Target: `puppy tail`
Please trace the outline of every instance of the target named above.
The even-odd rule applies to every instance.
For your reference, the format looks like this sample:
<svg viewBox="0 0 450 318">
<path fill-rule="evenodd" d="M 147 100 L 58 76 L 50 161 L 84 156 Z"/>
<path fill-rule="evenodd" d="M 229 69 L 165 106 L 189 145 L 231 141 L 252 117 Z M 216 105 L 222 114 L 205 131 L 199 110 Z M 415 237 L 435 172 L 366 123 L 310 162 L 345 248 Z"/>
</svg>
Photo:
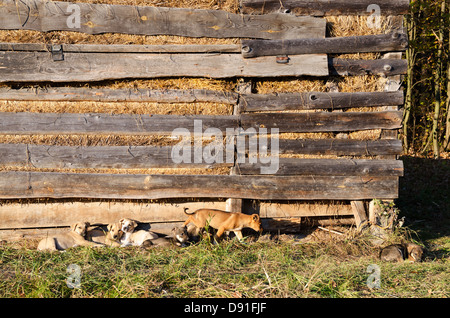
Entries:
<svg viewBox="0 0 450 318">
<path fill-rule="evenodd" d="M 191 213 L 189 213 L 186 211 L 190 208 L 184 208 L 184 213 L 188 215 L 191 215 L 195 213 L 195 211 Z"/>
</svg>

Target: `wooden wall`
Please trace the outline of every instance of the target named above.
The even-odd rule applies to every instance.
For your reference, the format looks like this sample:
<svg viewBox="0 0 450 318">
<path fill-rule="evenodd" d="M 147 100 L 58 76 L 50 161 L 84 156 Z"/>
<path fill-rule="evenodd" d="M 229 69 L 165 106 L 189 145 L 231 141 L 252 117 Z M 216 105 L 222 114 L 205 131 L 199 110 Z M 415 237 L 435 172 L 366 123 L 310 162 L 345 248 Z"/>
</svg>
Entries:
<svg viewBox="0 0 450 318">
<path fill-rule="evenodd" d="M 240 44 L 99 45 L 93 44 L 0 43 L 0 100 L 6 101 L 183 103 L 206 102 L 227 104 L 235 110 L 229 115 L 177 115 L 90 113 L 71 113 L 11 111 L 0 112 L 0 135 L 16 136 L 53 135 L 168 136 L 181 127 L 192 133 L 200 121 L 202 131 L 211 128 L 224 134 L 223 148 L 231 151 L 231 160 L 196 161 L 192 152 L 191 162 L 174 162 L 172 154 L 176 145 L 68 146 L 25 143 L 0 143 L 0 236 L 7 237 L 38 235 L 50 228 L 67 226 L 81 219 L 103 224 L 128 216 L 143 222 L 162 223 L 184 221 L 183 208 L 209 207 L 248 212 L 246 200 L 258 200 L 256 210 L 264 218 L 268 229 L 277 228 L 275 220 L 286 219 L 299 226 L 298 219 L 305 217 L 337 217 L 354 216 L 358 225 L 366 220 L 365 203 L 372 199 L 395 199 L 398 195 L 398 181 L 403 172 L 402 162 L 397 159 L 403 148 L 396 134 L 402 122 L 403 93 L 400 89 L 401 75 L 406 73 L 406 61 L 400 58 L 408 43 L 401 26 L 402 15 L 407 12 L 409 0 L 377 1 L 383 15 L 391 15 L 395 28 L 388 34 L 326 38 L 326 15 L 367 15 L 371 1 L 316 1 L 300 0 L 278 1 L 241 0 L 241 14 L 215 10 L 129 6 L 76 3 L 80 11 L 80 25 L 76 32 L 92 34 L 113 33 L 221 38 L 242 38 Z M 0 0 L 0 30 L 74 31 L 67 23 L 71 3 L 39 0 Z M 257 95 L 251 88 L 252 81 L 259 79 L 325 78 L 329 76 L 351 77 L 369 74 L 387 78 L 385 92 L 296 92 Z M 146 89 L 96 88 L 80 85 L 108 80 L 178 78 L 243 79 L 234 92 L 205 89 Z M 381 128 L 381 138 L 375 140 L 330 138 L 273 139 L 274 127 L 278 133 L 330 133 L 336 135 Z M 181 174 L 127 173 L 131 169 L 167 169 L 195 169 L 230 168 L 230 174 L 202 174 L 185 172 Z M 261 173 L 268 163 L 261 160 L 261 150 L 272 150 L 279 146 L 279 167 L 270 174 Z M 337 53 L 383 52 L 382 59 L 356 59 L 336 58 Z M 252 139 L 263 140 L 265 128 L 270 135 L 265 149 L 248 147 Z M 114 173 L 104 173 L 105 169 L 117 169 Z"/>
</svg>

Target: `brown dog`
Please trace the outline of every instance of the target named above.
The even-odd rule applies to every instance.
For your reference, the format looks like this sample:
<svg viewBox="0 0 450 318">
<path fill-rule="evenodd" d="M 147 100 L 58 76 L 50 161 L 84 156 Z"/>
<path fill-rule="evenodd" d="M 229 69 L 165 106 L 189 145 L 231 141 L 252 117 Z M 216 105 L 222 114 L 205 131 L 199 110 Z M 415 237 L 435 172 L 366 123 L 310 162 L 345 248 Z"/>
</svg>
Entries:
<svg viewBox="0 0 450 318">
<path fill-rule="evenodd" d="M 121 230 L 121 223 L 113 223 L 107 225 L 107 230 L 106 232 L 100 228 L 96 228 L 87 232 L 86 236 L 87 240 L 113 247 L 117 247 L 121 246 L 120 241 L 123 234 Z"/>
<path fill-rule="evenodd" d="M 420 246 L 416 244 L 410 243 L 406 243 L 405 246 L 407 253 L 409 262 L 421 262 L 424 251 L 424 249 Z"/>
<path fill-rule="evenodd" d="M 412 262 L 420 262 L 424 251 L 422 247 L 418 245 L 411 243 L 404 243 L 400 244 L 393 244 L 386 247 L 381 250 L 380 254 L 380 258 L 382 261 L 386 261 L 401 262 L 405 260 Z"/>
<path fill-rule="evenodd" d="M 84 246 L 99 247 L 104 246 L 94 242 L 90 242 L 85 239 L 86 231 L 90 224 L 87 222 L 81 222 L 72 225 L 69 232 L 45 238 L 40 241 L 37 249 L 41 251 L 46 250 L 54 251 L 59 250 L 64 250 L 71 247 L 80 246 Z"/>
<path fill-rule="evenodd" d="M 217 230 L 216 237 L 220 238 L 225 231 L 233 231 L 236 236 L 240 241 L 243 238 L 241 230 L 244 228 L 251 228 L 258 232 L 262 232 L 261 222 L 258 214 L 248 215 L 236 212 L 229 212 L 213 209 L 200 209 L 190 213 L 186 212 L 187 208 L 185 208 L 184 213 L 188 215 L 188 219 L 184 223 L 184 227 L 191 222 L 198 228 L 204 228 L 208 225 Z"/>
</svg>

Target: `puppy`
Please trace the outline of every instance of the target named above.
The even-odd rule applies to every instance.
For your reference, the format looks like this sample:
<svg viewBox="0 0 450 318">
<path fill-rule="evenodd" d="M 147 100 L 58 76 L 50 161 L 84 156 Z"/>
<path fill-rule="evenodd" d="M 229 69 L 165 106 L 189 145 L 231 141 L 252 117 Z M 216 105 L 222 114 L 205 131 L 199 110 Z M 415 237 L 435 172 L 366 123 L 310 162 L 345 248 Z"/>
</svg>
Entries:
<svg viewBox="0 0 450 318">
<path fill-rule="evenodd" d="M 189 240 L 189 236 L 187 230 L 188 229 L 184 226 L 182 227 L 174 227 L 171 232 L 171 236 L 162 237 L 144 242 L 144 244 L 151 245 L 154 247 L 167 246 L 172 246 L 185 247 L 187 244 Z"/>
<path fill-rule="evenodd" d="M 123 234 L 120 241 L 122 247 L 129 246 L 141 246 L 144 241 L 158 238 L 158 235 L 149 231 L 141 230 L 135 231 L 136 226 L 137 228 L 138 223 L 134 220 L 127 218 L 122 218 L 119 222 L 121 226 L 121 230 Z"/>
<path fill-rule="evenodd" d="M 86 231 L 90 224 L 87 222 L 80 222 L 72 225 L 70 231 L 66 233 L 64 233 L 50 237 L 47 237 L 41 240 L 38 245 L 37 250 L 41 251 L 46 250 L 55 251 L 60 250 L 64 250 L 71 247 L 80 246 L 84 246 L 99 247 L 104 246 L 94 242 L 90 242 L 85 239 Z"/>
<path fill-rule="evenodd" d="M 406 260 L 413 262 L 420 262 L 422 258 L 423 253 L 423 249 L 421 246 L 411 243 L 404 243 L 402 244 L 396 244 L 390 245 L 382 249 L 380 255 L 380 259 L 383 261 L 389 261 L 400 262 Z"/>
<path fill-rule="evenodd" d="M 113 247 L 117 247 L 121 246 L 120 241 L 121 236 L 122 237 L 123 233 L 121 230 L 121 223 L 113 223 L 107 225 L 107 229 L 106 233 L 102 228 L 98 228 L 88 231 L 86 236 L 87 240 Z"/>
<path fill-rule="evenodd" d="M 380 254 L 380 258 L 382 261 L 393 262 L 400 262 L 404 260 L 405 256 L 405 251 L 404 247 L 400 244 L 394 244 L 386 247 L 382 249 Z"/>
<path fill-rule="evenodd" d="M 200 209 L 190 213 L 186 212 L 187 208 L 185 208 L 184 213 L 188 215 L 188 219 L 184 223 L 184 227 L 191 222 L 198 228 L 204 228 L 208 225 L 217 230 L 216 237 L 220 238 L 225 231 L 233 231 L 237 238 L 241 241 L 243 237 L 241 230 L 244 228 L 251 228 L 258 232 L 262 232 L 260 217 L 256 214 L 248 215 L 241 213 L 234 212 L 229 212 L 213 209 Z"/>
<path fill-rule="evenodd" d="M 424 251 L 424 250 L 421 246 L 411 243 L 406 243 L 405 246 L 407 252 L 408 258 L 409 261 L 414 262 L 421 262 Z"/>
</svg>

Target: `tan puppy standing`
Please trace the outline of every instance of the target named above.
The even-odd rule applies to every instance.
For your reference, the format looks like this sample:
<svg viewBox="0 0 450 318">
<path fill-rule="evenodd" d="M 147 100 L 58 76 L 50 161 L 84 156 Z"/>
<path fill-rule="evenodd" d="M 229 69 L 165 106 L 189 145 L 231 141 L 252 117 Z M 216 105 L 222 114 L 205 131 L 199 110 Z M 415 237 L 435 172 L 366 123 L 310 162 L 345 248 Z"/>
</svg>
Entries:
<svg viewBox="0 0 450 318">
<path fill-rule="evenodd" d="M 121 246 L 120 241 L 123 234 L 121 230 L 121 223 L 113 223 L 107 225 L 107 232 L 99 228 L 88 231 L 86 236 L 87 240 L 113 247 L 117 247 Z"/>
<path fill-rule="evenodd" d="M 145 230 L 141 230 L 135 231 L 136 226 L 137 228 L 138 223 L 134 220 L 128 218 L 124 218 L 119 221 L 121 225 L 121 230 L 123 234 L 120 241 L 122 247 L 127 246 L 141 246 L 144 241 L 148 240 L 157 239 L 159 236 L 156 234 Z"/>
<path fill-rule="evenodd" d="M 184 227 L 191 222 L 198 228 L 204 228 L 208 225 L 217 230 L 216 237 L 220 238 L 225 231 L 233 231 L 236 236 L 241 241 L 243 237 L 241 230 L 244 228 L 251 228 L 260 233 L 262 230 L 260 218 L 258 214 L 249 215 L 236 212 L 229 212 L 213 209 L 200 209 L 190 213 L 185 212 L 189 208 L 185 208 L 184 213 L 188 215 L 188 219 L 184 223 Z"/>
<path fill-rule="evenodd" d="M 37 250 L 43 251 L 44 250 L 56 251 L 59 250 L 64 250 L 71 247 L 82 246 L 100 247 L 104 245 L 93 242 L 86 241 L 85 237 L 87 229 L 90 225 L 88 222 L 81 222 L 72 225 L 69 232 L 47 237 L 41 240 L 38 245 Z"/>
</svg>

